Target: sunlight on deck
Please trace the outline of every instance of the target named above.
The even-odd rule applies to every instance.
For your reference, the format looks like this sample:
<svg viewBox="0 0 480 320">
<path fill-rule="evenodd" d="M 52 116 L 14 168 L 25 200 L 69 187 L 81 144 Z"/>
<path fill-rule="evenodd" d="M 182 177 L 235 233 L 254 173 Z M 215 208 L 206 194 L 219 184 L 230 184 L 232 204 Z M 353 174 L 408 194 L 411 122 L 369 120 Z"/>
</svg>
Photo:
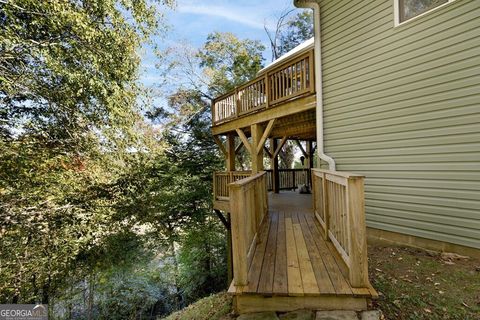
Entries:
<svg viewBox="0 0 480 320">
<path fill-rule="evenodd" d="M 313 214 L 311 194 L 301 194 L 294 192 L 282 192 L 278 194 L 270 193 L 269 198 L 269 218 L 260 231 L 251 266 L 248 275 L 248 285 L 242 290 L 242 294 L 280 295 L 287 296 L 338 295 L 351 295 L 367 297 L 371 297 L 373 292 L 368 288 L 352 288 L 349 283 L 347 270 L 342 260 L 331 243 L 324 240 L 321 228 Z"/>
</svg>

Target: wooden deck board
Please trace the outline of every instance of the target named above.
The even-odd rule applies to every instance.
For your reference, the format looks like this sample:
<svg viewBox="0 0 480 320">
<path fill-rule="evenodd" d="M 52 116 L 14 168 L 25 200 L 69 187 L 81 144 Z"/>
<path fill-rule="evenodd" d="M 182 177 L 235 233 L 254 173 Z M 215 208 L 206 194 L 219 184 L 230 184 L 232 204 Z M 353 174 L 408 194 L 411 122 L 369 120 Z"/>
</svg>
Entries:
<svg viewBox="0 0 480 320">
<path fill-rule="evenodd" d="M 275 260 L 277 243 L 278 223 L 278 214 L 272 214 L 270 221 L 270 229 L 267 242 L 266 249 L 264 255 L 263 264 L 261 270 L 261 274 L 257 292 L 263 294 L 271 294 L 273 287 L 273 282 L 275 266 Z"/>
<path fill-rule="evenodd" d="M 317 295 L 320 293 L 316 278 L 313 269 L 309 254 L 304 237 L 300 224 L 297 216 L 294 220 L 293 228 L 297 250 L 298 258 L 300 269 L 303 288 L 305 295 Z"/>
<path fill-rule="evenodd" d="M 330 242 L 324 240 L 321 228 L 311 209 L 311 198 L 291 192 L 286 192 L 271 197 L 269 217 L 262 228 L 258 237 L 258 241 L 248 275 L 248 285 L 236 290 L 230 288 L 229 292 L 239 295 L 284 296 L 309 296 L 376 297 L 376 291 L 370 286 L 366 288 L 352 288 L 349 284 L 345 266 L 342 259 Z"/>
<path fill-rule="evenodd" d="M 275 262 L 274 280 L 273 287 L 273 295 L 288 295 L 287 269 L 286 244 L 285 221 L 285 214 L 282 212 L 278 213 L 279 218 L 276 253 Z"/>
<path fill-rule="evenodd" d="M 289 217 L 285 219 L 285 221 L 287 262 L 288 295 L 293 296 L 302 296 L 304 292 L 301 277 L 296 244 L 295 240 L 292 219 L 293 218 Z"/>
<path fill-rule="evenodd" d="M 269 230 L 270 224 L 265 222 L 263 225 L 258 238 L 259 242 L 257 245 L 253 259 L 249 269 L 248 276 L 248 282 L 247 287 L 245 291 L 248 292 L 256 292 L 258 287 L 259 280 L 261 275 L 262 266 L 264 258 L 264 255 L 267 243 L 267 237 Z"/>
<path fill-rule="evenodd" d="M 302 228 L 306 243 L 309 248 L 309 254 L 313 265 L 315 266 L 314 271 L 319 289 L 319 293 L 329 294 L 335 291 L 329 275 L 325 266 L 324 262 L 316 245 L 312 236 L 305 217 L 301 216 L 300 219 L 300 224 Z"/>
<path fill-rule="evenodd" d="M 328 272 L 336 293 L 337 295 L 342 294 L 352 294 L 351 288 L 342 274 L 335 260 L 327 246 L 326 240 L 324 241 L 319 229 L 318 223 L 313 216 L 304 216 L 307 220 L 310 230 L 312 233 L 315 242 L 320 253 L 324 260 L 327 271 Z"/>
</svg>

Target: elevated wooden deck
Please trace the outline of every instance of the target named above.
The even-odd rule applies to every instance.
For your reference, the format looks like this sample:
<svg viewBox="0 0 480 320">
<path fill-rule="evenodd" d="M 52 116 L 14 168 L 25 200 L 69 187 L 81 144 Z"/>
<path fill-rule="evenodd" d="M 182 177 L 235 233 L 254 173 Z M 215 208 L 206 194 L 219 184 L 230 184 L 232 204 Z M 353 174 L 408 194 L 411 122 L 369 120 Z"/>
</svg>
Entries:
<svg viewBox="0 0 480 320">
<path fill-rule="evenodd" d="M 315 140 L 316 125 L 315 120 L 315 108 L 316 104 L 313 53 L 313 48 L 309 47 L 293 56 L 259 73 L 255 78 L 227 93 L 215 98 L 212 102 L 212 132 L 214 136 L 233 134 L 248 137 L 252 135 L 251 126 L 257 124 L 262 125 L 267 122 L 271 122 L 266 133 L 269 138 L 282 138 L 286 136 L 292 139 L 307 140 Z"/>
<path fill-rule="evenodd" d="M 286 311 L 301 308 L 326 309 L 348 309 L 357 310 L 366 309 L 367 299 L 378 297 L 376 291 L 369 285 L 362 288 L 355 288 L 350 285 L 347 267 L 331 242 L 325 240 L 323 229 L 315 217 L 312 206 L 312 196 L 300 194 L 293 192 L 284 192 L 269 195 L 269 210 L 268 215 L 259 229 L 252 260 L 248 272 L 248 282 L 246 286 L 235 286 L 232 281 L 229 292 L 235 295 L 236 309 L 241 313 L 248 312 L 273 310 L 278 311 Z"/>
</svg>

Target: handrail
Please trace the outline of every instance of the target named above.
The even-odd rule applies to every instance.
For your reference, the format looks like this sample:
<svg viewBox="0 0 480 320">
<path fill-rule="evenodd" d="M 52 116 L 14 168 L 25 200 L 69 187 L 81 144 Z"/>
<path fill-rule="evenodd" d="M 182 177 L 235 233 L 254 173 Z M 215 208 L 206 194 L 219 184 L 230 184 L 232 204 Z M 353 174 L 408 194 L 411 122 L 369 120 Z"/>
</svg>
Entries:
<svg viewBox="0 0 480 320">
<path fill-rule="evenodd" d="M 325 240 L 330 240 L 348 267 L 350 283 L 352 287 L 364 287 L 368 286 L 368 269 L 367 252 L 364 193 L 364 177 L 360 175 L 349 173 L 318 169 L 312 169 L 312 178 L 314 202 L 314 209 L 315 215 L 324 231 Z"/>
<path fill-rule="evenodd" d="M 232 239 L 233 261 L 234 283 L 237 286 L 244 286 L 248 284 L 248 270 L 252 261 L 258 233 L 268 210 L 268 199 L 266 187 L 266 172 L 261 172 L 230 184 L 229 185 L 230 200 L 229 198 L 230 209 Z"/>
<path fill-rule="evenodd" d="M 259 173 L 258 173 L 237 181 L 233 182 L 229 184 L 229 187 L 240 187 L 246 185 L 252 181 L 266 174 L 267 173 L 263 171 Z"/>
<path fill-rule="evenodd" d="M 298 55 L 292 57 L 276 67 L 239 86 L 227 93 L 212 100 L 212 119 L 213 125 L 236 118 L 243 115 L 265 109 L 286 101 L 298 98 L 307 94 L 311 94 L 315 92 L 314 80 L 313 55 L 313 50 L 309 50 Z"/>
<path fill-rule="evenodd" d="M 252 171 L 228 171 L 226 172 L 214 172 L 213 179 L 213 189 L 214 201 L 218 200 L 222 201 L 229 201 L 229 184 L 238 180 L 240 180 L 250 176 Z"/>
</svg>

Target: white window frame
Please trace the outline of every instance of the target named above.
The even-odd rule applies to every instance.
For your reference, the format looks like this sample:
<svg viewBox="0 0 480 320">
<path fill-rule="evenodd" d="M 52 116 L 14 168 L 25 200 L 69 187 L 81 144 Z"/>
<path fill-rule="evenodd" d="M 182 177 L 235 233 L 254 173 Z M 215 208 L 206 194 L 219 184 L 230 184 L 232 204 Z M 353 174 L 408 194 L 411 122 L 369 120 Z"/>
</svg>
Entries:
<svg viewBox="0 0 480 320">
<path fill-rule="evenodd" d="M 448 5 L 456 1 L 458 0 L 448 0 L 448 2 L 442 4 L 424 12 L 418 15 L 401 22 L 400 19 L 400 6 L 399 1 L 401 0 L 393 0 L 394 4 L 394 25 L 395 27 L 400 26 L 411 21 L 413 21 L 430 13 Z"/>
</svg>

